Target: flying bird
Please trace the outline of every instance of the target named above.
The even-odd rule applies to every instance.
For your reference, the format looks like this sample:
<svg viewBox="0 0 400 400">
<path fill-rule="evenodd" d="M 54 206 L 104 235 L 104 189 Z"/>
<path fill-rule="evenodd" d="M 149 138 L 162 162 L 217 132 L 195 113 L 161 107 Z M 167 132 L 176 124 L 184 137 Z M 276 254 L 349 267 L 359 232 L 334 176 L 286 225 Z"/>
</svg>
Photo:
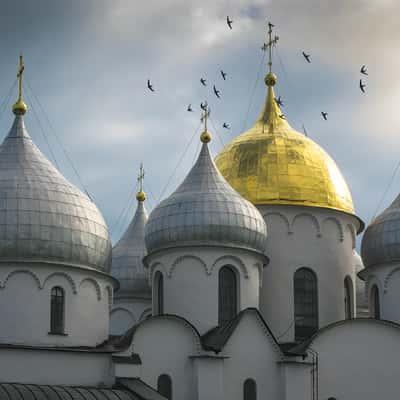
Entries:
<svg viewBox="0 0 400 400">
<path fill-rule="evenodd" d="M 368 75 L 366 66 L 364 65 L 363 65 L 360 70 L 360 73 L 364 75 Z"/>
<path fill-rule="evenodd" d="M 282 99 L 281 101 L 281 96 L 278 96 L 278 98 L 275 98 L 275 100 L 278 106 L 283 107 L 284 105 Z"/>
<path fill-rule="evenodd" d="M 326 121 L 327 119 L 328 113 L 326 112 L 321 112 L 321 114 L 324 120 Z"/>
<path fill-rule="evenodd" d="M 280 114 L 279 116 L 281 119 L 285 119 L 285 115 L 284 114 Z"/>
<path fill-rule="evenodd" d="M 202 78 L 201 77 L 200 81 L 203 86 L 206 86 L 206 79 Z"/>
<path fill-rule="evenodd" d="M 361 78 L 359 84 L 360 89 L 364 94 L 365 92 L 365 90 L 364 90 L 366 86 L 365 83 L 364 85 Z"/>
<path fill-rule="evenodd" d="M 200 103 L 200 108 L 204 111 L 206 111 L 207 105 L 208 104 Z"/>
<path fill-rule="evenodd" d="M 149 79 L 147 82 L 147 86 L 149 90 L 153 92 L 155 91 L 152 84 L 151 83 Z"/>
<path fill-rule="evenodd" d="M 225 123 L 223 123 L 223 128 L 227 129 L 231 129 L 230 128 L 229 124 Z"/>
<path fill-rule="evenodd" d="M 232 26 L 233 20 L 230 19 L 228 15 L 226 21 L 227 21 L 227 25 L 228 25 L 231 30 L 232 28 Z"/>
<path fill-rule="evenodd" d="M 213 90 L 215 94 L 217 97 L 218 98 L 220 98 L 220 91 L 216 89 L 215 84 L 213 87 Z"/>
<path fill-rule="evenodd" d="M 222 69 L 220 72 L 222 76 L 223 80 L 226 80 L 227 73 L 225 73 Z"/>
<path fill-rule="evenodd" d="M 308 137 L 308 135 L 305 127 L 303 123 L 302 125 L 303 131 L 305 136 Z"/>
<path fill-rule="evenodd" d="M 191 104 L 189 104 L 187 110 L 189 112 L 193 112 L 193 110 Z"/>
<path fill-rule="evenodd" d="M 303 50 L 302 54 L 308 63 L 311 63 L 310 56 L 310 54 L 306 54 Z"/>
</svg>

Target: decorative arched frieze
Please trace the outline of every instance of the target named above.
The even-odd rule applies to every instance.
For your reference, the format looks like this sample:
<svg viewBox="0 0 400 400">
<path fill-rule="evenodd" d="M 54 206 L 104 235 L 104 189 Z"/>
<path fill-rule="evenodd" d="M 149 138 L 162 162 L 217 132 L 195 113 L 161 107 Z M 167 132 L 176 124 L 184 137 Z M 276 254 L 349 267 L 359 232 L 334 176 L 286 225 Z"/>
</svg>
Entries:
<svg viewBox="0 0 400 400">
<path fill-rule="evenodd" d="M 170 276 L 166 268 L 163 263 L 157 261 L 150 265 L 150 266 L 148 270 L 149 271 L 148 275 L 149 283 L 150 287 L 152 287 L 154 271 L 157 269 L 158 270 L 163 270 L 165 275 L 168 277 L 170 277 Z"/>
<path fill-rule="evenodd" d="M 81 288 L 82 284 L 86 282 L 91 282 L 94 286 L 96 291 L 97 299 L 99 302 L 102 298 L 101 292 L 101 288 L 99 284 L 95 279 L 90 277 L 85 277 L 87 278 L 82 279 L 79 285 L 79 288 Z"/>
<path fill-rule="evenodd" d="M 292 231 L 294 231 L 294 228 L 296 220 L 303 217 L 307 219 L 310 219 L 316 230 L 316 237 L 321 237 L 321 229 L 320 224 L 317 218 L 313 215 L 309 213 L 304 213 L 304 212 L 295 215 L 292 221 L 291 228 Z"/>
<path fill-rule="evenodd" d="M 9 280 L 14 276 L 18 274 L 24 274 L 28 275 L 32 277 L 36 283 L 38 287 L 38 289 L 42 289 L 42 286 L 39 277 L 34 273 L 30 270 L 24 269 L 20 269 L 22 270 L 15 270 L 10 272 L 5 279 L 1 287 L 3 289 L 5 288 Z"/>
<path fill-rule="evenodd" d="M 369 300 L 370 297 L 369 294 L 372 285 L 376 284 L 378 288 L 381 292 L 386 293 L 386 291 L 382 285 L 377 275 L 369 275 L 365 283 L 365 294 L 367 299 Z"/>
<path fill-rule="evenodd" d="M 224 265 L 228 262 L 231 262 L 233 266 L 239 267 L 242 271 L 245 278 L 248 279 L 249 277 L 248 271 L 246 266 L 240 258 L 236 256 L 230 255 L 223 255 L 215 260 L 210 269 L 210 275 L 214 270 L 216 266 L 216 265 L 220 263 Z"/>
<path fill-rule="evenodd" d="M 388 288 L 389 282 L 391 278 L 396 272 L 400 271 L 400 266 L 397 267 L 392 269 L 386 276 L 384 280 L 384 293 L 386 293 Z"/>
<path fill-rule="evenodd" d="M 341 223 L 337 218 L 333 217 L 328 217 L 324 219 L 323 224 L 324 224 L 329 221 L 333 222 L 336 226 L 338 230 L 338 237 L 340 242 L 343 242 L 344 238 L 344 232 L 343 227 Z"/>
<path fill-rule="evenodd" d="M 41 288 L 43 289 L 45 286 L 47 282 L 47 281 L 53 277 L 58 276 L 65 278 L 69 283 L 71 287 L 74 294 L 77 294 L 78 291 L 77 288 L 75 281 L 73 280 L 71 276 L 64 272 L 53 272 L 46 277 L 43 283 Z"/>
<path fill-rule="evenodd" d="M 286 215 L 283 214 L 279 212 L 269 212 L 265 214 L 264 213 L 263 217 L 267 224 L 267 228 L 268 227 L 268 223 L 267 218 L 270 216 L 277 216 L 281 219 L 282 219 L 287 229 L 287 233 L 288 235 L 293 233 L 290 222 Z"/>
<path fill-rule="evenodd" d="M 178 265 L 183 261 L 189 259 L 191 259 L 197 261 L 204 269 L 207 274 L 211 274 L 211 271 L 209 271 L 206 264 L 200 257 L 192 255 L 184 255 L 179 257 L 172 263 L 172 264 L 168 271 L 168 276 L 171 277 L 173 272 L 177 265 Z"/>
<path fill-rule="evenodd" d="M 348 231 L 350 235 L 352 244 L 352 249 L 355 249 L 356 245 L 356 230 L 354 226 L 350 224 L 347 224 L 346 227 L 346 231 Z"/>
</svg>

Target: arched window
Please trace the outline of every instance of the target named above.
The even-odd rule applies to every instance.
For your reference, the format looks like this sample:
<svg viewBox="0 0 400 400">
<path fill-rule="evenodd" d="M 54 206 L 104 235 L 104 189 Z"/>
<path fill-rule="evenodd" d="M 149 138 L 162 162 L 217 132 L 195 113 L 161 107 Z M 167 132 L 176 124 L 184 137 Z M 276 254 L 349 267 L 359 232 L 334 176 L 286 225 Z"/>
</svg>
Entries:
<svg viewBox="0 0 400 400">
<path fill-rule="evenodd" d="M 159 376 L 157 383 L 157 388 L 158 392 L 169 400 L 172 400 L 172 382 L 170 376 L 165 374 L 163 374 Z"/>
<path fill-rule="evenodd" d="M 237 313 L 237 280 L 235 271 L 229 266 L 225 266 L 220 269 L 219 274 L 219 324 L 222 324 L 234 318 Z"/>
<path fill-rule="evenodd" d="M 257 388 L 255 380 L 249 378 L 245 380 L 243 388 L 243 400 L 257 400 Z"/>
<path fill-rule="evenodd" d="M 295 272 L 294 279 L 294 302 L 295 336 L 295 340 L 298 341 L 304 340 L 313 334 L 318 330 L 318 301 L 317 278 L 314 272 L 307 268 L 300 268 Z"/>
<path fill-rule="evenodd" d="M 163 274 L 159 271 L 157 271 L 155 275 L 155 286 L 154 284 L 155 290 L 155 302 L 156 310 L 155 314 L 156 314 L 160 315 L 164 313 L 164 283 Z"/>
<path fill-rule="evenodd" d="M 371 307 L 371 316 L 376 319 L 380 319 L 380 305 L 379 290 L 377 286 L 378 285 L 373 285 L 372 289 L 371 290 L 371 301 L 370 299 Z"/>
<path fill-rule="evenodd" d="M 57 286 L 52 288 L 51 293 L 50 319 L 50 333 L 55 334 L 64 334 L 64 319 L 65 297 L 64 290 L 60 287 Z"/>
<path fill-rule="evenodd" d="M 345 312 L 345 319 L 349 319 L 353 318 L 353 288 L 352 281 L 350 277 L 346 277 L 344 281 L 344 290 L 345 296 L 344 300 Z"/>
</svg>

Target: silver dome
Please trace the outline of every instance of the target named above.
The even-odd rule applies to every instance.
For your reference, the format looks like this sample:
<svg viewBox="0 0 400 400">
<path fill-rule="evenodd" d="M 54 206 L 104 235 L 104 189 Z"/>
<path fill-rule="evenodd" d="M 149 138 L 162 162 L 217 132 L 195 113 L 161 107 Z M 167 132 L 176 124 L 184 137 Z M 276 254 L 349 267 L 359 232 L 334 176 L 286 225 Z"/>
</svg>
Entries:
<svg viewBox="0 0 400 400">
<path fill-rule="evenodd" d="M 138 201 L 137 210 L 129 226 L 119 241 L 114 247 L 112 253 L 112 268 L 111 273 L 120 282 L 120 288 L 115 294 L 115 298 L 128 297 L 135 297 L 151 299 L 151 289 L 149 285 L 142 261 L 146 253 L 146 249 L 144 240 L 145 232 L 145 227 L 148 217 L 143 201 Z"/>
<path fill-rule="evenodd" d="M 0 262 L 10 261 L 25 262 L 39 261 L 93 268 L 106 272 L 110 270 L 111 246 L 107 228 L 101 214 L 93 202 L 77 188 L 67 181 L 40 151 L 34 143 L 26 130 L 22 116 L 16 116 L 12 128 L 0 147 Z"/>
<path fill-rule="evenodd" d="M 161 202 L 152 212 L 146 225 L 146 231 L 145 240 L 148 253 L 163 248 L 186 245 L 223 245 L 248 248 L 260 252 L 264 252 L 266 244 L 267 230 L 265 222 L 256 207 L 239 195 L 227 182 L 220 173 L 211 158 L 207 144 L 204 143 L 197 161 L 183 182 L 171 196 Z"/>
<path fill-rule="evenodd" d="M 366 230 L 362 240 L 361 251 L 362 259 L 366 268 L 379 264 L 397 261 L 400 261 L 400 196 L 398 196 L 388 208 L 371 222 Z"/>
</svg>

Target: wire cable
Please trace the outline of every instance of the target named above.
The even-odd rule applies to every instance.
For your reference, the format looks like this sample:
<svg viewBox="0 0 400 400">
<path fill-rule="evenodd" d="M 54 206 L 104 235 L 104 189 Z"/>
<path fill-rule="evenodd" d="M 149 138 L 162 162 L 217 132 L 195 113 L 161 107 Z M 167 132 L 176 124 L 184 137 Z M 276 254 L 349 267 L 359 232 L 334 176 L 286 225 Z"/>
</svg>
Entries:
<svg viewBox="0 0 400 400">
<path fill-rule="evenodd" d="M 172 173 L 161 192 L 161 193 L 158 199 L 157 204 L 159 203 L 165 192 L 172 180 L 176 173 L 176 172 L 184 158 L 194 138 L 198 133 L 199 130 L 201 126 L 201 122 L 188 142 L 185 148 L 183 153 L 175 167 Z"/>
<path fill-rule="evenodd" d="M 3 101 L 0 105 L 0 119 L 1 119 L 9 102 L 15 87 L 17 83 L 17 79 L 15 79 Z"/>
<path fill-rule="evenodd" d="M 129 206 L 130 202 L 134 195 L 136 190 L 137 190 L 137 186 L 136 188 L 135 185 L 129 194 L 129 196 L 127 199 L 124 203 L 124 206 L 121 211 L 117 219 L 112 226 L 110 230 L 112 237 L 115 232 L 115 229 L 118 227 L 121 220 L 126 211 Z"/>
<path fill-rule="evenodd" d="M 219 134 L 217 129 L 212 118 L 211 119 L 211 115 L 209 118 L 213 127 L 214 131 L 216 132 L 217 136 L 219 139 L 222 145 L 222 149 L 223 147 L 224 149 L 225 145 L 220 135 Z"/>
<path fill-rule="evenodd" d="M 62 150 L 65 157 L 75 174 L 81 186 L 91 201 L 93 202 L 93 200 L 82 180 L 82 179 L 70 157 L 63 145 L 61 140 L 50 120 L 46 112 L 39 99 L 36 95 L 31 86 L 27 78 L 25 80 L 28 87 L 33 97 L 39 106 L 44 115 L 50 130 L 56 139 L 59 145 Z"/>
</svg>

